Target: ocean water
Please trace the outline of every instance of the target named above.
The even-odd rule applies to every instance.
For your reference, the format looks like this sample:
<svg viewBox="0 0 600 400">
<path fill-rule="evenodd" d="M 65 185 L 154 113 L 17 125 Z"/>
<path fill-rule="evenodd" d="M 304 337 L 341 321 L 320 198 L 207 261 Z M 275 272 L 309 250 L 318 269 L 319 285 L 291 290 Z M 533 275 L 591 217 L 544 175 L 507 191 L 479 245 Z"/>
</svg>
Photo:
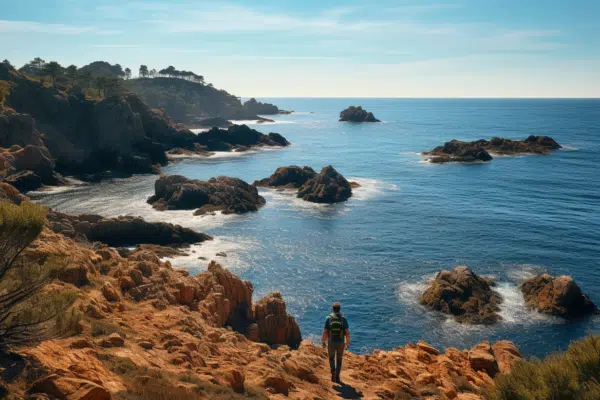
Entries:
<svg viewBox="0 0 600 400">
<path fill-rule="evenodd" d="M 298 112 L 288 116 L 277 116 L 274 124 L 251 125 L 262 132 L 280 132 L 294 144 L 290 148 L 176 160 L 164 172 L 202 179 L 225 174 L 251 181 L 268 176 L 280 165 L 308 165 L 318 169 L 330 163 L 341 173 L 363 185 L 347 203 L 328 206 L 302 202 L 289 193 L 260 189 L 268 204 L 258 212 L 242 216 L 192 217 L 192 211 L 155 212 L 144 200 L 153 193 L 154 176 L 144 176 L 34 195 L 37 200 L 62 211 L 97 213 L 105 215 L 140 215 L 148 219 L 174 222 L 214 235 L 216 240 L 194 247 L 190 256 L 172 260 L 175 265 L 197 273 L 207 266 L 198 256 L 212 257 L 255 285 L 255 299 L 275 290 L 282 291 L 290 313 L 296 316 L 305 338 L 318 340 L 331 303 L 340 300 L 351 327 L 353 352 L 366 352 L 376 348 L 388 349 L 423 339 L 437 346 L 466 348 L 483 340 L 509 339 L 517 343 L 525 355 L 542 356 L 600 328 L 599 316 L 568 323 L 525 309 L 517 284 L 538 271 L 572 275 L 597 304 L 600 300 L 600 100 L 441 100 L 387 99 L 264 99 Z M 505 300 L 501 309 L 502 322 L 490 327 L 462 325 L 447 317 L 425 310 L 416 299 L 437 271 L 465 264 L 480 274 L 493 275 Z M 566 148 L 548 156 L 496 157 L 491 163 L 432 165 L 418 154 L 452 139 L 471 140 L 496 136 L 521 139 L 531 134 L 552 136 Z M 337 123 L 338 112 L 352 104 L 363 106 L 384 122 L 377 124 Z M 222 250 L 228 254 L 226 258 L 214 256 Z"/>
</svg>

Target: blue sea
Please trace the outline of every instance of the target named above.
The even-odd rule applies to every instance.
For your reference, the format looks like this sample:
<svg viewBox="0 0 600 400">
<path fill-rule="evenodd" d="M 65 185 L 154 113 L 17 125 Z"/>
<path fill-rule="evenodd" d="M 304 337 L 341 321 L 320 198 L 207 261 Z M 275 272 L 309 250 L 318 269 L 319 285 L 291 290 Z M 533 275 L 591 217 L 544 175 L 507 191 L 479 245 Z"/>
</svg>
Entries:
<svg viewBox="0 0 600 400">
<path fill-rule="evenodd" d="M 220 175 L 236 176 L 250 182 L 270 175 L 278 166 L 307 165 L 319 170 L 329 163 L 348 178 L 362 185 L 347 203 L 327 206 L 302 202 L 289 193 L 260 189 L 268 204 L 258 212 L 242 216 L 193 216 L 191 211 L 155 212 L 144 200 L 153 193 L 154 176 L 142 176 L 38 194 L 34 198 L 63 212 L 140 215 L 148 219 L 175 222 L 213 235 L 216 240 L 191 248 L 190 256 L 172 260 L 173 264 L 195 273 L 205 269 L 207 263 L 197 257 L 214 258 L 254 285 L 256 300 L 271 291 L 281 291 L 289 311 L 298 319 L 304 338 L 318 340 L 332 301 L 340 301 L 350 324 L 353 352 L 368 352 L 376 348 L 389 349 L 422 339 L 436 346 L 465 348 L 484 340 L 512 339 L 527 356 L 542 356 L 600 329 L 599 316 L 568 323 L 526 309 L 517 285 L 537 272 L 572 275 L 591 299 L 600 304 L 600 100 L 418 99 L 305 99 L 281 98 L 259 100 L 273 102 L 283 109 L 297 110 L 293 115 L 275 117 L 276 123 L 250 125 L 263 132 L 280 132 L 293 143 L 290 148 L 182 159 L 165 168 L 166 173 L 204 179 Z M 503 302 L 500 323 L 490 327 L 462 325 L 445 316 L 425 310 L 416 300 L 438 271 L 465 264 L 479 274 L 495 276 Z M 521 140 L 531 134 L 552 136 L 565 148 L 548 156 L 496 157 L 491 163 L 433 165 L 418 154 L 452 139 L 473 140 L 498 136 Z M 384 122 L 377 124 L 338 123 L 339 112 L 350 105 L 361 105 Z M 215 256 L 223 250 L 228 257 Z"/>
</svg>

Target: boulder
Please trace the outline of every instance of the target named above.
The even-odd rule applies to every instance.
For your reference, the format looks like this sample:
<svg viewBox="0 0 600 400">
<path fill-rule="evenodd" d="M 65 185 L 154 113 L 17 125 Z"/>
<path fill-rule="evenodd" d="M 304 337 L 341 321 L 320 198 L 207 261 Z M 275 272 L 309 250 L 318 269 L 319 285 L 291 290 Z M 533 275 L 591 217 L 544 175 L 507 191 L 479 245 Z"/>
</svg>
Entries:
<svg viewBox="0 0 600 400">
<path fill-rule="evenodd" d="M 210 212 L 221 211 L 225 214 L 240 214 L 252 211 L 256 211 L 265 204 L 265 199 L 259 195 L 257 189 L 253 186 L 240 179 L 222 176 L 203 181 L 188 178 L 178 175 L 160 177 L 155 184 L 155 195 L 148 199 L 148 203 L 152 204 L 155 209 L 166 210 L 197 209 L 195 214 L 199 215 Z"/>
<path fill-rule="evenodd" d="M 509 373 L 514 365 L 517 361 L 523 359 L 517 347 L 512 342 L 504 340 L 505 341 L 498 341 L 492 345 L 492 351 L 496 360 L 498 367 L 499 372 L 503 374 Z"/>
<path fill-rule="evenodd" d="M 320 173 L 307 181 L 300 187 L 297 197 L 309 202 L 320 203 L 328 203 L 328 204 L 346 201 L 352 196 L 352 191 L 351 184 L 339 173 L 330 165 L 323 168 Z"/>
<path fill-rule="evenodd" d="M 537 310 L 542 313 L 554 315 L 566 318 L 575 318 L 595 313 L 597 309 L 596 305 L 590 300 L 588 296 L 584 295 L 579 287 L 570 276 L 566 276 L 554 277 L 548 274 L 543 274 L 534 277 L 524 282 L 521 286 L 521 290 L 528 306 Z"/>
<path fill-rule="evenodd" d="M 224 375 L 229 385 L 233 390 L 234 392 L 239 393 L 245 393 L 244 383 L 245 379 L 244 374 L 239 370 L 235 369 L 231 369 L 226 371 Z"/>
<path fill-rule="evenodd" d="M 27 392 L 29 394 L 43 393 L 53 398 L 61 400 L 110 400 L 112 397 L 109 391 L 104 387 L 90 381 L 83 379 L 63 377 L 55 374 L 37 380 Z"/>
<path fill-rule="evenodd" d="M 315 177 L 317 174 L 313 169 L 307 166 L 302 167 L 296 166 L 288 166 L 286 167 L 279 167 L 270 177 L 255 181 L 253 185 L 257 186 L 270 187 L 300 188 L 309 180 Z"/>
<path fill-rule="evenodd" d="M 24 201 L 28 199 L 20 193 L 17 189 L 8 183 L 4 182 L 0 182 L 0 199 L 4 199 L 8 200 L 13 203 L 19 205 Z"/>
<path fill-rule="evenodd" d="M 277 106 L 273 105 L 274 104 L 258 102 L 255 98 L 251 98 L 251 99 L 247 101 L 243 104 L 243 108 L 249 113 L 259 115 L 273 115 L 281 113 Z"/>
<path fill-rule="evenodd" d="M 294 349 L 298 348 L 302 340 L 300 329 L 294 317 L 287 314 L 285 302 L 279 292 L 272 292 L 265 297 L 254 304 L 254 316 L 259 332 L 260 341 L 271 345 L 280 344 L 286 344 Z"/>
<path fill-rule="evenodd" d="M 88 274 L 88 270 L 85 265 L 77 263 L 73 263 L 75 264 L 70 264 L 60 271 L 58 277 L 61 281 L 72 284 L 78 287 L 84 286 L 89 283 Z"/>
<path fill-rule="evenodd" d="M 351 106 L 341 112 L 339 121 L 356 122 L 382 122 L 374 117 L 373 113 L 365 111 L 361 106 L 355 107 L 357 106 Z"/>
<path fill-rule="evenodd" d="M 105 282 L 101 290 L 104 297 L 110 302 L 117 302 L 120 300 L 120 296 L 118 292 L 110 282 Z"/>
<path fill-rule="evenodd" d="M 468 354 L 470 364 L 474 371 L 478 371 L 482 370 L 486 372 L 490 377 L 494 377 L 499 371 L 498 365 L 494 356 L 492 352 L 492 348 L 488 342 L 482 342 L 471 349 Z"/>
<path fill-rule="evenodd" d="M 502 301 L 501 297 L 492 289 L 493 281 L 479 276 L 466 267 L 458 266 L 452 271 L 445 270 L 440 271 L 423 294 L 419 298 L 420 303 L 434 310 L 453 315 L 457 321 L 475 324 L 491 324 L 496 322 L 501 318 L 498 314 L 499 305 Z"/>
<path fill-rule="evenodd" d="M 14 187 L 23 193 L 31 191 L 37 190 L 43 186 L 43 183 L 41 177 L 32 171 L 23 171 L 13 174 L 4 179 L 4 182 Z"/>
</svg>

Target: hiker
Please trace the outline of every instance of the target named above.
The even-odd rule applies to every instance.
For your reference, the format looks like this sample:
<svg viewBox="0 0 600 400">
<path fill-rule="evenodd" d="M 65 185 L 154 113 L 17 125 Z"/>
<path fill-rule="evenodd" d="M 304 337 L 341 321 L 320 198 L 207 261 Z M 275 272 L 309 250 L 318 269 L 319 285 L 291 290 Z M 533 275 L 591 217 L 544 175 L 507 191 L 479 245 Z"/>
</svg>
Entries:
<svg viewBox="0 0 600 400">
<path fill-rule="evenodd" d="M 332 382 L 340 383 L 340 375 L 342 364 L 342 357 L 345 349 L 349 348 L 350 342 L 350 335 L 348 321 L 340 312 L 341 306 L 340 302 L 335 302 L 332 306 L 333 312 L 327 317 L 324 328 L 322 339 L 323 348 L 328 344 L 328 349 L 329 361 L 332 378 Z"/>
</svg>

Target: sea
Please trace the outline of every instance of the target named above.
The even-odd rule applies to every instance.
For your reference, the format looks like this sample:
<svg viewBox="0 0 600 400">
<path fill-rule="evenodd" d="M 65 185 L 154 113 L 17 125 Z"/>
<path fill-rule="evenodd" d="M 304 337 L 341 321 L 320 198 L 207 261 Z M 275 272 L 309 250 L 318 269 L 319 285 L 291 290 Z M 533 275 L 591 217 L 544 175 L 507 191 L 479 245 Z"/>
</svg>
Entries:
<svg viewBox="0 0 600 400">
<path fill-rule="evenodd" d="M 274 116 L 275 123 L 244 122 L 265 133 L 278 132 L 293 142 L 289 148 L 255 150 L 244 153 L 218 153 L 213 156 L 176 159 L 163 172 L 201 179 L 222 175 L 239 177 L 249 182 L 271 175 L 279 166 L 306 165 L 318 170 L 330 164 L 349 179 L 361 184 L 348 202 L 332 205 L 315 205 L 296 198 L 293 193 L 260 188 L 267 205 L 257 212 L 244 215 L 193 216 L 191 211 L 155 211 L 146 202 L 157 176 L 141 176 L 32 194 L 35 200 L 64 212 L 101 214 L 106 216 L 139 215 L 151 221 L 172 222 L 210 234 L 215 240 L 190 248 L 188 256 L 172 259 L 173 266 L 198 273 L 206 269 L 205 257 L 216 260 L 254 285 L 256 300 L 274 290 L 282 293 L 289 313 L 296 317 L 304 338 L 319 341 L 332 302 L 339 301 L 349 322 L 352 339 L 351 351 L 361 353 L 392 348 L 423 340 L 436 346 L 466 348 L 485 340 L 512 340 L 527 357 L 542 357 L 600 329 L 600 316 L 569 322 L 526 309 L 518 284 L 539 272 L 571 275 L 592 300 L 600 305 L 600 99 L 348 99 L 269 98 L 258 100 L 275 103 L 282 109 L 295 110 L 294 114 Z M 475 326 L 457 323 L 450 317 L 426 310 L 417 299 L 438 271 L 465 264 L 478 274 L 495 277 L 502 298 L 501 321 L 493 326 Z M 532 135 L 550 135 L 564 147 L 550 155 L 499 156 L 487 164 L 431 164 L 420 154 L 452 139 L 468 141 L 496 136 L 520 140 Z M 339 112 L 351 105 L 362 105 L 383 122 L 359 124 L 338 122 Z"/>
</svg>

